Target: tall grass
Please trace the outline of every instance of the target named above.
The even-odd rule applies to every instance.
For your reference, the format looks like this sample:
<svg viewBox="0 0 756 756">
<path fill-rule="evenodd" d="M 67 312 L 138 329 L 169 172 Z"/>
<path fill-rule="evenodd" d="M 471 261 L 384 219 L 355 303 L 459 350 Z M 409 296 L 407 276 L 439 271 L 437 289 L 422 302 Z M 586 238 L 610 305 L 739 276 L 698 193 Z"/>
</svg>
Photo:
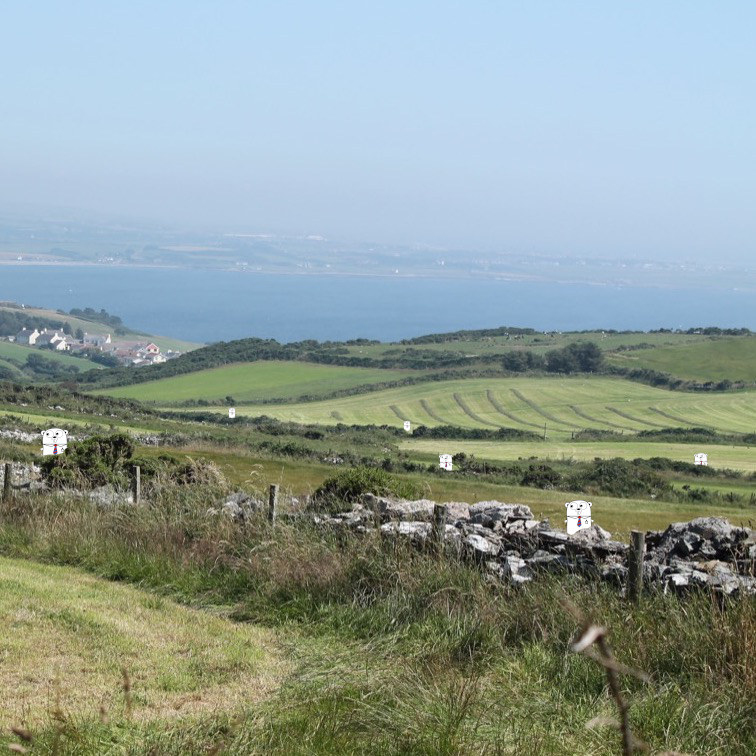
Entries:
<svg viewBox="0 0 756 756">
<path fill-rule="evenodd" d="M 416 753 L 591 754 L 618 752 L 619 736 L 612 728 L 584 725 L 596 716 L 613 714 L 602 670 L 590 660 L 567 653 L 577 627 L 558 602 L 565 595 L 587 615 L 608 628 L 617 661 L 650 673 L 651 684 L 623 678 L 634 733 L 656 748 L 708 754 L 747 754 L 756 751 L 753 723 L 756 713 L 756 607 L 751 599 L 719 602 L 703 592 L 683 599 L 663 594 L 647 595 L 639 608 L 630 608 L 611 587 L 578 579 L 543 579 L 519 589 L 490 581 L 473 566 L 415 551 L 402 542 L 318 531 L 303 523 L 281 521 L 273 529 L 261 518 L 240 526 L 221 516 L 209 516 L 206 509 L 220 493 L 211 487 L 165 487 L 145 506 L 104 509 L 62 495 L 21 497 L 2 514 L 0 553 L 74 565 L 110 579 L 129 581 L 196 606 L 227 607 L 234 618 L 275 627 L 297 670 L 274 698 L 260 708 L 184 722 L 143 725 L 90 721 L 70 722 L 69 753 L 192 753 L 222 745 L 228 753 Z M 52 729 L 36 737 L 42 753 L 49 745 Z"/>
</svg>

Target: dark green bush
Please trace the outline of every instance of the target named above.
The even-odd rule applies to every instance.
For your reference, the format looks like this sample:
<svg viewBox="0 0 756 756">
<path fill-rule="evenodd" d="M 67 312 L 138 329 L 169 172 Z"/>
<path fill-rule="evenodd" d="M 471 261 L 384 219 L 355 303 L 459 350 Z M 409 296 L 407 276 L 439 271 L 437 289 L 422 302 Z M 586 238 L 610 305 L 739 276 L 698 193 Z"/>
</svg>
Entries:
<svg viewBox="0 0 756 756">
<path fill-rule="evenodd" d="M 128 484 L 129 465 L 134 449 L 133 443 L 127 434 L 121 433 L 108 436 L 93 436 L 81 442 L 71 442 L 64 454 L 44 458 L 41 464 L 41 472 L 49 485 L 56 488 L 73 487 L 90 488 L 108 484 L 121 488 Z"/>
<path fill-rule="evenodd" d="M 372 493 L 378 495 L 391 495 L 408 499 L 414 499 L 419 498 L 422 492 L 418 486 L 411 481 L 403 480 L 392 475 L 380 468 L 365 467 L 361 466 L 347 469 L 325 480 L 315 492 L 313 498 L 313 504 L 319 509 L 330 511 L 336 511 L 343 508 L 346 503 L 353 501 L 363 493 Z"/>
</svg>

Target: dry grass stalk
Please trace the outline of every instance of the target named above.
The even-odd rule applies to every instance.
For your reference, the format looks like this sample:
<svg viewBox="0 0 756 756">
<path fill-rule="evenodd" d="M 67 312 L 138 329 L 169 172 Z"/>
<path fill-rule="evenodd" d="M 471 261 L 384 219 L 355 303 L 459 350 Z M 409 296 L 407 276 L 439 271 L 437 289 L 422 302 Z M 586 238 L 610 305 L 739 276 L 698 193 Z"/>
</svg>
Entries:
<svg viewBox="0 0 756 756">
<path fill-rule="evenodd" d="M 122 679 L 123 677 L 122 688 L 124 693 L 125 705 L 125 713 L 127 718 L 130 718 L 132 714 L 132 708 L 131 685 L 130 677 L 127 669 L 123 666 L 122 671 Z"/>
<path fill-rule="evenodd" d="M 606 639 L 607 632 L 606 628 L 591 623 L 577 606 L 565 596 L 561 602 L 563 608 L 581 623 L 581 631 L 578 637 L 571 645 L 571 652 L 582 653 L 603 666 L 606 672 L 609 688 L 620 715 L 620 721 L 618 725 L 622 735 L 623 756 L 631 756 L 636 751 L 649 751 L 648 745 L 634 736 L 631 731 L 629 717 L 629 704 L 623 695 L 619 680 L 619 672 L 632 675 L 648 682 L 649 676 L 644 672 L 625 667 L 616 662 Z M 588 726 L 597 725 L 597 719 L 589 721 Z M 591 647 L 595 644 L 598 648 L 598 653 L 592 652 Z"/>
</svg>

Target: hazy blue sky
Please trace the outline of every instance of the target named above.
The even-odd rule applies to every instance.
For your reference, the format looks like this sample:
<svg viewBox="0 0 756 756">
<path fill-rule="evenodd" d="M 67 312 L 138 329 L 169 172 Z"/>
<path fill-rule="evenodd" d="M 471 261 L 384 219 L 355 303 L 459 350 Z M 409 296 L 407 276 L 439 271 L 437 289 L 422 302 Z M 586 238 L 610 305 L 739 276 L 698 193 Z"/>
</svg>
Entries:
<svg viewBox="0 0 756 756">
<path fill-rule="evenodd" d="M 0 13 L 0 202 L 64 206 L 234 230 L 317 233 L 340 238 L 549 253 L 750 260 L 756 237 L 756 2 L 569 0 L 370 1 L 250 2 L 213 1 L 3 2 Z"/>
</svg>

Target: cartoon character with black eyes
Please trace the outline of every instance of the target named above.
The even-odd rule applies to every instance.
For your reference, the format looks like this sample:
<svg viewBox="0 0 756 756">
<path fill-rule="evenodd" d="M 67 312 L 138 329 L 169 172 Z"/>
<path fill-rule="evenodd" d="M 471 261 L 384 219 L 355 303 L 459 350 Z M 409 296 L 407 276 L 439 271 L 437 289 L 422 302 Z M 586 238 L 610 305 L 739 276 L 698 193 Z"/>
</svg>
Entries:
<svg viewBox="0 0 756 756">
<path fill-rule="evenodd" d="M 580 530 L 591 527 L 592 522 L 591 513 L 592 503 L 582 500 L 576 500 L 565 504 L 567 511 L 567 518 L 565 521 L 567 525 L 567 531 L 568 535 L 574 534 Z"/>
<path fill-rule="evenodd" d="M 66 451 L 67 445 L 68 431 L 57 428 L 52 428 L 42 432 L 42 443 L 43 441 L 42 452 L 43 456 L 60 454 Z"/>
</svg>

